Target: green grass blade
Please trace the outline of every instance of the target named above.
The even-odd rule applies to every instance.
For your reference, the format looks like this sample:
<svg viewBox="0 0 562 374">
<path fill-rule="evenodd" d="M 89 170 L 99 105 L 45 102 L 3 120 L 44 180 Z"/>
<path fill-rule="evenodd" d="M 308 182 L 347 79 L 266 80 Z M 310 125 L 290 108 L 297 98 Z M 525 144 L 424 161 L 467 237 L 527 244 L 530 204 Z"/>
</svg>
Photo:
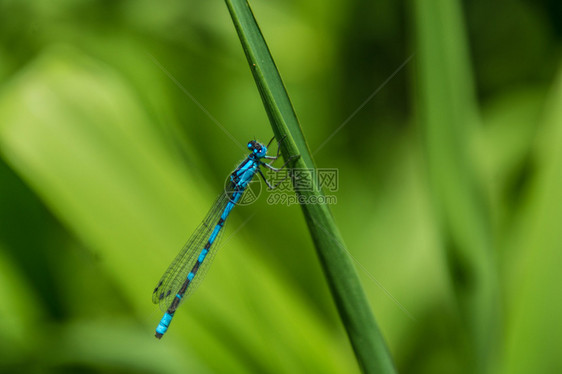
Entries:
<svg viewBox="0 0 562 374">
<path fill-rule="evenodd" d="M 301 204 L 318 255 L 337 307 L 361 368 L 365 373 L 395 373 L 393 363 L 381 333 L 373 316 L 353 265 L 328 206 L 321 204 Z M 292 155 L 300 155 L 293 165 L 297 168 L 315 169 L 315 165 L 290 100 L 268 48 L 247 1 L 243 0 L 225 0 L 227 4 L 273 129 L 277 139 L 285 138 L 282 149 L 285 160 Z M 298 195 L 305 199 L 322 197 L 323 193 L 318 185 L 314 184 L 312 191 L 297 191 Z"/>
<path fill-rule="evenodd" d="M 453 285 L 467 328 L 475 358 L 476 372 L 483 372 L 494 365 L 489 361 L 496 356 L 500 333 L 499 300 L 490 223 L 490 215 L 482 191 L 482 183 L 478 180 L 472 141 L 478 128 L 478 114 L 474 97 L 467 45 L 463 31 L 463 23 L 459 1 L 414 1 L 418 50 L 419 83 L 418 94 L 431 182 L 433 187 L 435 204 L 442 230 L 442 239 L 450 265 Z"/>
<path fill-rule="evenodd" d="M 546 104 L 544 122 L 541 126 L 541 132 L 535 145 L 533 160 L 536 169 L 517 223 L 512 230 L 513 236 L 507 251 L 515 258 L 514 265 L 510 272 L 508 307 L 509 312 L 505 362 L 502 373 L 526 373 L 530 372 L 545 373 L 559 370 L 562 366 L 560 351 L 562 344 L 562 324 L 559 319 L 562 314 L 562 300 L 559 296 L 560 265 L 562 261 L 562 200 L 560 196 L 562 180 L 562 91 L 562 67 Z"/>
</svg>

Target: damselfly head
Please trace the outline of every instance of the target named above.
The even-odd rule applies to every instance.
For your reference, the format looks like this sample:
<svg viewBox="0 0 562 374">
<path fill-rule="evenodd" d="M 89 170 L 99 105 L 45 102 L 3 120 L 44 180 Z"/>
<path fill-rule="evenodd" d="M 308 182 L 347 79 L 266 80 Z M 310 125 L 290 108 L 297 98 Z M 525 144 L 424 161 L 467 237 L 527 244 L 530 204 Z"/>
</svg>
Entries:
<svg viewBox="0 0 562 374">
<path fill-rule="evenodd" d="M 267 152 L 267 147 L 264 145 L 254 140 L 252 140 L 248 142 L 247 146 L 250 151 L 258 157 L 261 158 L 266 156 Z"/>
</svg>

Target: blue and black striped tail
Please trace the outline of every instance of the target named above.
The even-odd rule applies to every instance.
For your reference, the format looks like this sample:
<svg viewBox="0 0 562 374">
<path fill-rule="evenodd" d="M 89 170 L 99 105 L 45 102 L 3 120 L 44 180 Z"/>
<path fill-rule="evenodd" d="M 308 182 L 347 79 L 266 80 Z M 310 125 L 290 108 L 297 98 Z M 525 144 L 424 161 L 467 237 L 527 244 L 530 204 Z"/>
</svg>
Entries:
<svg viewBox="0 0 562 374">
<path fill-rule="evenodd" d="M 156 329 L 155 336 L 156 338 L 161 339 L 161 338 L 166 332 L 170 324 L 173 317 L 173 313 L 166 312 L 162 318 L 159 324 Z"/>
</svg>

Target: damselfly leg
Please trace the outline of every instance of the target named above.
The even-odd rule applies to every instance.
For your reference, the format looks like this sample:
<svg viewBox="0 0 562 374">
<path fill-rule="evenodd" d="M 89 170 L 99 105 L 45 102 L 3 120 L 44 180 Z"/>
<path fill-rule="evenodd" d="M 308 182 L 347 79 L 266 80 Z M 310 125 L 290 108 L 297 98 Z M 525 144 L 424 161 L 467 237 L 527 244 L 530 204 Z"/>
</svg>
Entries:
<svg viewBox="0 0 562 374">
<path fill-rule="evenodd" d="M 287 135 L 286 135 L 278 142 L 277 153 L 276 151 L 276 156 L 265 156 L 264 159 L 267 159 L 272 161 L 267 164 L 269 165 L 273 164 L 280 156 L 281 145 L 283 141 L 287 138 Z M 269 146 L 275 137 L 271 139 L 267 146 L 268 148 Z"/>
<path fill-rule="evenodd" d="M 280 168 L 276 168 L 272 166 L 268 163 L 261 163 L 261 166 L 263 166 L 271 170 L 276 173 L 278 173 L 285 169 L 287 165 L 296 159 L 300 157 L 300 155 L 292 155 Z M 262 169 L 258 169 L 258 172 L 268 187 L 268 188 L 272 190 L 275 189 L 288 178 L 293 175 L 292 174 L 291 169 L 289 169 L 287 174 L 284 178 L 274 185 L 273 185 L 266 179 L 261 170 Z"/>
</svg>

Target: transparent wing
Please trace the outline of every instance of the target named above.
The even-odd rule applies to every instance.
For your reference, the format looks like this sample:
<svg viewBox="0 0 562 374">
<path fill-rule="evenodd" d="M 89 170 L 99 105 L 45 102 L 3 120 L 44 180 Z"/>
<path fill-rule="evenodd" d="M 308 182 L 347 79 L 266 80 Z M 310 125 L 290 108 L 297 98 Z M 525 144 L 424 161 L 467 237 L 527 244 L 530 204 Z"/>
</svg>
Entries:
<svg viewBox="0 0 562 374">
<path fill-rule="evenodd" d="M 211 246 L 208 253 L 193 279 L 190 283 L 182 299 L 182 302 L 190 295 L 192 294 L 204 278 L 217 252 L 220 247 L 219 244 L 223 234 L 226 223 L 225 223 Z"/>
<path fill-rule="evenodd" d="M 192 235 L 158 282 L 153 292 L 152 298 L 152 302 L 159 305 L 162 310 L 166 311 L 183 284 L 192 268 L 196 262 L 201 251 L 204 247 L 219 220 L 222 213 L 229 200 L 228 195 L 223 193 L 217 199 L 208 213 L 206 217 Z M 183 301 L 192 292 L 200 281 L 204 276 L 213 258 L 215 253 L 214 249 L 224 229 L 224 226 L 215 240 L 195 277 L 189 286 L 187 291 L 182 299 Z"/>
</svg>

